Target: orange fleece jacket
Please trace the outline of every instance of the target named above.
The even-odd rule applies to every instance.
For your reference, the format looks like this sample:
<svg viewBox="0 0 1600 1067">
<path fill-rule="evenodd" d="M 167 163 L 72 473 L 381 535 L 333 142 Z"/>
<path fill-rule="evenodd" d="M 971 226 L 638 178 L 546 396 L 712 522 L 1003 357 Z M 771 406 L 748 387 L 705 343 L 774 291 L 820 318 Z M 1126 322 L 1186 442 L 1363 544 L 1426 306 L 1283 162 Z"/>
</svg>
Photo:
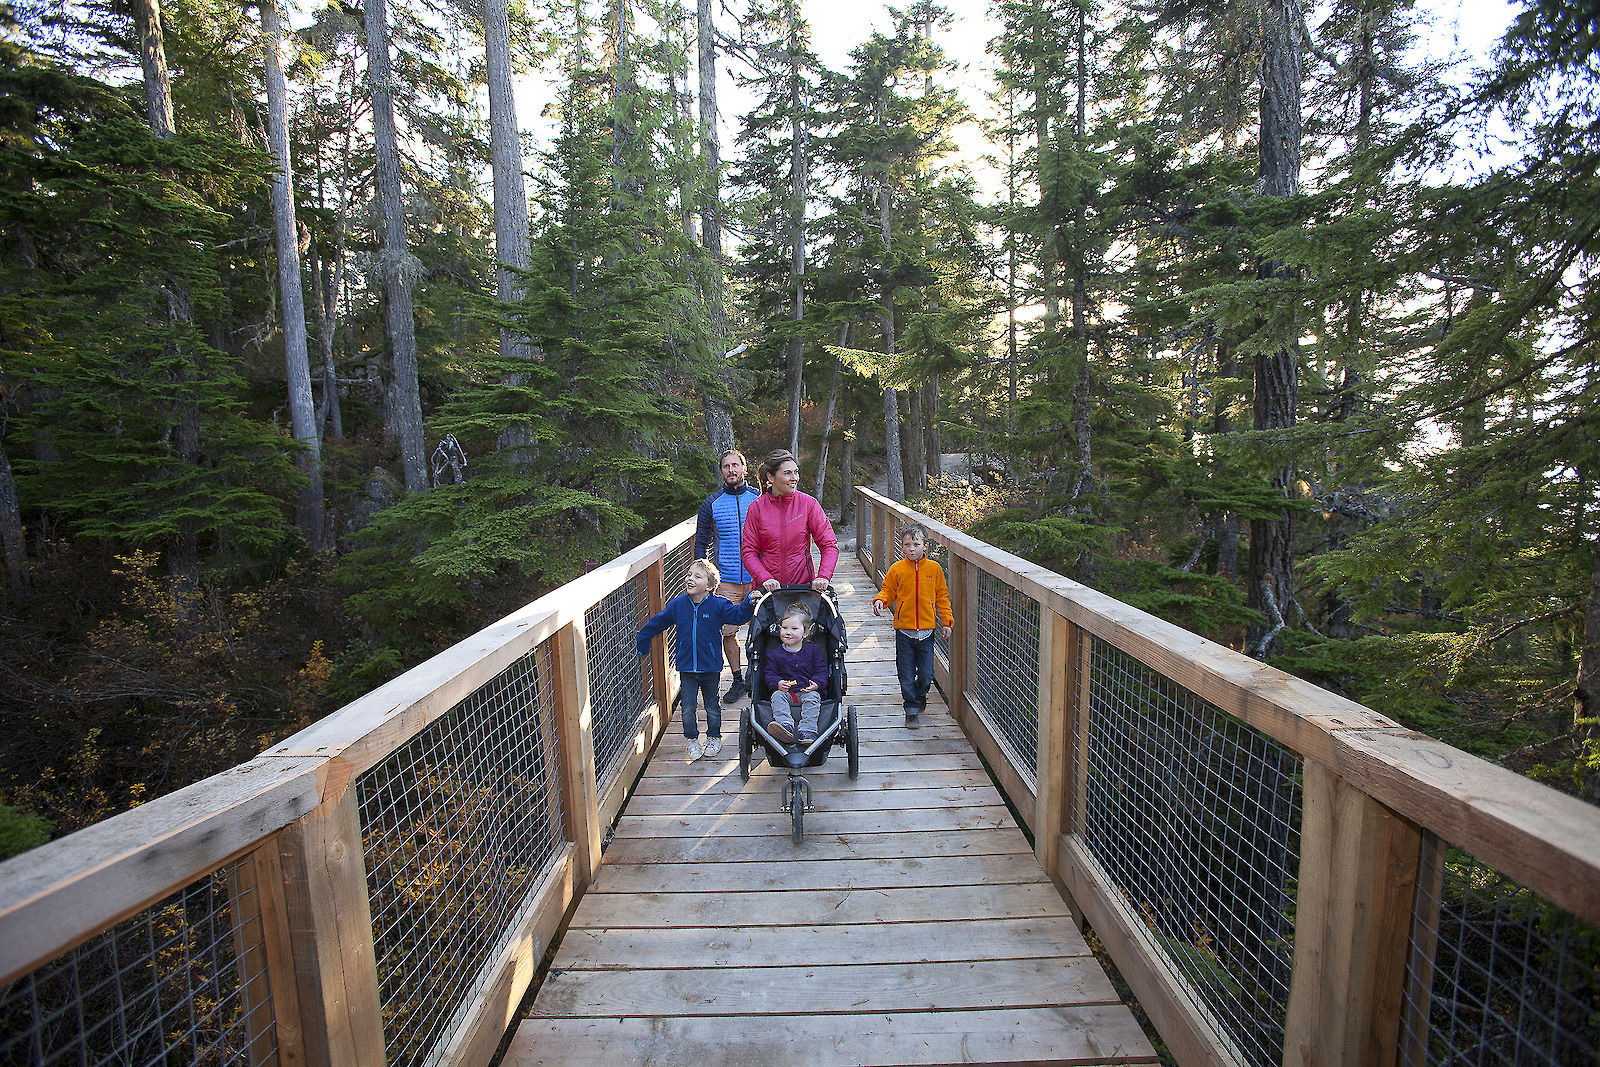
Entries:
<svg viewBox="0 0 1600 1067">
<path fill-rule="evenodd" d="M 876 595 L 876 600 L 893 605 L 893 624 L 896 629 L 912 630 L 931 629 L 941 622 L 946 626 L 953 626 L 953 615 L 946 579 L 938 562 L 924 558 L 913 565 L 909 560 L 901 559 L 892 564 L 886 575 L 883 587 Z"/>
</svg>

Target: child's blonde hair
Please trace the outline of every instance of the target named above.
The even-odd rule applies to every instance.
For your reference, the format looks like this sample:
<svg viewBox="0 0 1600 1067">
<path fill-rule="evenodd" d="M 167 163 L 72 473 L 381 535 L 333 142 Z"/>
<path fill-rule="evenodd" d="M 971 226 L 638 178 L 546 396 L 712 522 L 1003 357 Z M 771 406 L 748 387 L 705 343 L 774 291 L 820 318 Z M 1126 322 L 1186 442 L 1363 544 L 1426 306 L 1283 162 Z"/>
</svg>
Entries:
<svg viewBox="0 0 1600 1067">
<path fill-rule="evenodd" d="M 810 627 L 814 620 L 814 616 L 805 605 L 797 603 L 788 607 L 780 618 L 780 623 L 785 622 L 792 618 L 799 618 L 803 629 L 809 632 Z"/>
<path fill-rule="evenodd" d="M 717 566 L 707 559 L 696 559 L 689 564 L 690 569 L 699 569 L 708 579 L 713 591 L 720 582 L 720 572 Z"/>
<path fill-rule="evenodd" d="M 908 537 L 916 537 L 925 542 L 929 541 L 928 533 L 925 527 L 917 523 L 906 523 L 899 526 L 898 541 L 902 543 Z"/>
</svg>

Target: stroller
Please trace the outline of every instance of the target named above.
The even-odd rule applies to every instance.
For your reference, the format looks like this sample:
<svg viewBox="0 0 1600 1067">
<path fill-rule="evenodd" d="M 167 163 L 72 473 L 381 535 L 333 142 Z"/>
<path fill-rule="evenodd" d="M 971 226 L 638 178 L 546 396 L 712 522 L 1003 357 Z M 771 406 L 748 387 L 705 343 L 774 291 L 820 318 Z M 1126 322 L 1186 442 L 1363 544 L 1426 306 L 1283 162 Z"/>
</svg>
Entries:
<svg viewBox="0 0 1600 1067">
<path fill-rule="evenodd" d="M 848 644 L 845 627 L 836 605 L 832 589 L 819 593 L 808 586 L 784 586 L 762 598 L 756 607 L 750 626 L 746 658 L 750 674 L 751 702 L 741 714 L 739 729 L 739 768 L 742 781 L 748 782 L 756 748 L 759 744 L 771 766 L 788 769 L 784 803 L 791 815 L 794 844 L 802 841 L 804 812 L 812 806 L 811 785 L 803 775 L 805 768 L 823 766 L 830 748 L 842 741 L 846 745 L 848 776 L 855 781 L 859 772 L 859 738 L 855 708 L 841 706 L 848 684 L 845 661 Z M 808 744 L 779 742 L 768 730 L 772 720 L 772 694 L 766 684 L 764 673 L 767 650 L 779 642 L 779 619 L 796 602 L 810 610 L 815 621 L 805 639 L 821 643 L 829 668 L 828 684 L 822 695 L 817 739 Z"/>
</svg>

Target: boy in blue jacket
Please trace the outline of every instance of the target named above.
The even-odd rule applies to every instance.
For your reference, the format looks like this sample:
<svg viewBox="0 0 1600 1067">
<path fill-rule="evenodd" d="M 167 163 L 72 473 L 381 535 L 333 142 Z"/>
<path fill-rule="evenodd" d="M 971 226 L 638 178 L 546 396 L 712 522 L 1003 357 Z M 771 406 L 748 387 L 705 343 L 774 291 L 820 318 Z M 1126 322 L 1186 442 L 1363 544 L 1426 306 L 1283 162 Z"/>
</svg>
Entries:
<svg viewBox="0 0 1600 1067">
<path fill-rule="evenodd" d="M 722 627 L 750 621 L 755 597 L 749 595 L 737 605 L 712 593 L 721 576 L 715 564 L 701 558 L 690 563 L 685 576 L 685 592 L 670 599 L 662 610 L 645 623 L 636 636 L 636 647 L 641 656 L 648 654 L 652 637 L 673 625 L 677 628 L 676 666 L 681 675 L 682 721 L 689 761 L 697 760 L 703 754 L 715 758 L 722 749 L 720 707 L 717 698 L 717 684 L 723 666 Z M 707 740 L 702 751 L 696 713 L 698 700 L 703 698 L 706 710 Z"/>
</svg>

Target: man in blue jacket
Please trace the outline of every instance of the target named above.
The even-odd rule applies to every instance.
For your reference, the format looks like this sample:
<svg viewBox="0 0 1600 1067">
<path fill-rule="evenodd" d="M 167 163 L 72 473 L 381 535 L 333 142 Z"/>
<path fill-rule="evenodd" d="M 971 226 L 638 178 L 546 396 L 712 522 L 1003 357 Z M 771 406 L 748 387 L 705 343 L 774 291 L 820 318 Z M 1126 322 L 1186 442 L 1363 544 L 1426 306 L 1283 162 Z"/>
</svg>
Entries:
<svg viewBox="0 0 1600 1067">
<path fill-rule="evenodd" d="M 685 577 L 685 592 L 674 597 L 637 632 L 635 645 L 640 656 L 648 655 L 652 638 L 670 626 L 676 627 L 676 666 L 680 673 L 682 725 L 687 742 L 687 757 L 692 762 L 703 754 L 715 758 L 722 749 L 720 709 L 716 702 L 716 688 L 722 665 L 722 650 L 719 639 L 724 627 L 748 622 L 752 615 L 753 597 L 734 604 L 710 592 L 719 580 L 717 567 L 704 559 L 691 562 Z M 696 716 L 697 704 L 702 697 L 706 708 L 707 739 L 702 750 Z"/>
<path fill-rule="evenodd" d="M 743 566 L 740 557 L 746 513 L 760 493 L 746 482 L 746 460 L 740 451 L 730 450 L 722 455 L 720 467 L 722 483 L 702 504 L 699 510 L 693 552 L 694 559 L 709 559 L 716 564 L 722 577 L 714 593 L 736 604 L 744 600 L 751 588 L 752 578 Z M 738 625 L 723 628 L 723 650 L 730 668 L 732 684 L 723 698 L 724 703 L 733 704 L 750 691 L 743 676 Z"/>
</svg>

